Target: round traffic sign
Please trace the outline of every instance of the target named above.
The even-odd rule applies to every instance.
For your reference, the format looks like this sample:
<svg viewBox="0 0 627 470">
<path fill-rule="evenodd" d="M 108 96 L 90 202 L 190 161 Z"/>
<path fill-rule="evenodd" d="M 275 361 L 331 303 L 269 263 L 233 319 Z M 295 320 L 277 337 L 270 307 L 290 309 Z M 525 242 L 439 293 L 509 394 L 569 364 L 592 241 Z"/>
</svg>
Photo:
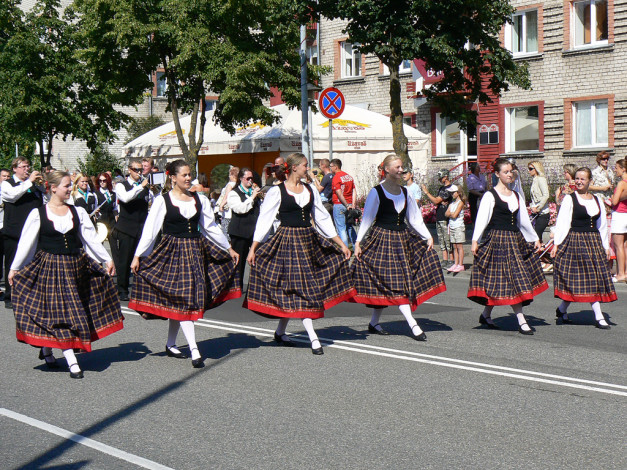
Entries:
<svg viewBox="0 0 627 470">
<path fill-rule="evenodd" d="M 339 117 L 345 109 L 345 98 L 339 89 L 332 87 L 330 87 L 323 90 L 320 95 L 319 102 L 319 109 L 324 116 L 329 119 L 334 119 Z"/>
</svg>

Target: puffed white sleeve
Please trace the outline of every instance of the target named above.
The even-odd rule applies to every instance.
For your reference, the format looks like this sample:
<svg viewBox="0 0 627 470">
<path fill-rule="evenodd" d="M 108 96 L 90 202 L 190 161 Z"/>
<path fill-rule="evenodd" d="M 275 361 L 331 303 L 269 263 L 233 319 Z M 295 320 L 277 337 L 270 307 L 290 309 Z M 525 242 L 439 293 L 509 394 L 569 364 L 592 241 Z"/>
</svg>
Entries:
<svg viewBox="0 0 627 470">
<path fill-rule="evenodd" d="M 596 227 L 599 231 L 604 249 L 607 250 L 609 249 L 609 241 L 608 230 L 607 219 L 604 208 L 604 203 L 602 197 L 598 196 L 595 196 L 599 202 L 600 212 L 600 216 L 596 223 Z"/>
<path fill-rule="evenodd" d="M 492 217 L 493 211 L 495 204 L 494 195 L 490 192 L 486 192 L 481 199 L 475 223 L 472 239 L 472 241 L 480 241 L 481 238 Z"/>
<path fill-rule="evenodd" d="M 0 186 L 1 188 L 2 200 L 11 203 L 15 202 L 23 196 L 34 184 L 28 179 L 17 186 L 13 186 L 7 181 L 3 181 Z"/>
<path fill-rule="evenodd" d="M 536 242 L 539 238 L 532 225 L 530 219 L 526 206 L 524 196 L 518 199 L 519 204 L 518 219 L 518 224 L 522 234 L 527 242 Z"/>
<path fill-rule="evenodd" d="M 10 268 L 12 270 L 19 270 L 31 261 L 34 257 L 36 251 L 41 223 L 40 224 L 39 209 L 33 209 L 27 218 L 22 230 L 15 256 Z"/>
<path fill-rule="evenodd" d="M 407 209 L 406 218 L 410 225 L 420 234 L 423 239 L 428 240 L 432 238 L 432 236 L 425 224 L 422 215 L 421 211 L 417 204 L 416 200 L 410 194 L 408 198 L 408 205 Z"/>
<path fill-rule="evenodd" d="M 322 202 L 320 194 L 312 183 L 311 185 L 312 193 L 314 198 L 312 211 L 315 224 L 318 231 L 326 238 L 333 238 L 338 235 L 331 216 L 324 206 Z"/>
<path fill-rule="evenodd" d="M 214 212 L 210 202 L 207 197 L 203 195 L 198 195 L 201 202 L 201 213 L 199 223 L 200 230 L 203 235 L 224 250 L 228 251 L 231 245 L 220 227 L 215 223 Z"/>
<path fill-rule="evenodd" d="M 558 213 L 555 226 L 553 240 L 555 245 L 558 246 L 564 241 L 571 228 L 573 208 L 572 196 L 567 195 L 563 200 Z"/>
<path fill-rule="evenodd" d="M 253 241 L 262 242 L 273 227 L 273 223 L 279 210 L 281 201 L 281 194 L 278 186 L 274 186 L 268 191 L 260 208 L 260 213 L 256 225 Z"/>
<path fill-rule="evenodd" d="M 167 209 L 165 203 L 164 197 L 168 196 L 161 195 L 156 198 L 151 207 L 144 225 L 141 237 L 135 252 L 135 256 L 143 257 L 147 256 L 152 252 L 158 233 L 162 229 Z"/>
<path fill-rule="evenodd" d="M 356 242 L 361 242 L 369 229 L 374 222 L 378 211 L 379 205 L 379 199 L 377 190 L 373 187 L 368 194 L 365 202 L 362 220 Z"/>
<path fill-rule="evenodd" d="M 103 263 L 111 261 L 111 257 L 104 247 L 102 243 L 97 240 L 97 232 L 86 210 L 81 207 L 76 207 L 77 213 L 79 218 L 80 226 L 79 236 L 83 244 L 88 255 L 99 263 Z"/>
</svg>

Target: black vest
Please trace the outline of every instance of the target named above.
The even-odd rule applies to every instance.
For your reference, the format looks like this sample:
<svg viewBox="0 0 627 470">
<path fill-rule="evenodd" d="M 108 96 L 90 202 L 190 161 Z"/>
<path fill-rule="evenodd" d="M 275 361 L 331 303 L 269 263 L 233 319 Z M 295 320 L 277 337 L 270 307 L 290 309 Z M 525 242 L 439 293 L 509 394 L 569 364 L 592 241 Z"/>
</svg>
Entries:
<svg viewBox="0 0 627 470">
<path fill-rule="evenodd" d="M 573 202 L 573 209 L 571 227 L 571 231 L 576 232 L 597 232 L 596 223 L 600 216 L 601 212 L 601 208 L 599 204 L 598 200 L 594 195 L 593 197 L 599 208 L 599 213 L 593 216 L 590 216 L 587 211 L 585 206 L 579 203 L 578 199 L 575 194 L 570 194 Z"/>
<path fill-rule="evenodd" d="M 288 193 L 284 182 L 278 185 L 281 192 L 281 202 L 278 214 L 281 226 L 290 227 L 311 227 L 311 210 L 313 206 L 314 195 L 308 184 L 304 185 L 310 194 L 310 200 L 302 209 L 296 202 L 295 198 Z"/>
<path fill-rule="evenodd" d="M 59 255 L 78 255 L 83 245 L 79 237 L 80 224 L 78 214 L 76 208 L 72 206 L 68 206 L 72 215 L 73 221 L 73 228 L 64 234 L 56 230 L 52 221 L 48 218 L 45 206 L 38 208 L 40 219 L 40 229 L 37 249 L 49 253 Z"/>
<path fill-rule="evenodd" d="M 89 216 L 94 211 L 97 206 L 97 197 L 92 192 L 88 193 L 86 200 L 83 196 L 75 198 L 74 205 L 77 207 L 81 207 L 86 210 Z"/>
<path fill-rule="evenodd" d="M 106 202 L 106 196 L 98 190 L 95 192 L 97 199 L 97 205 L 96 207 L 100 206 L 99 212 L 100 214 L 99 222 L 103 222 L 109 229 L 114 225 L 115 221 L 114 206 L 114 202 L 115 194 L 112 192 L 110 192 L 110 202 Z"/>
<path fill-rule="evenodd" d="M 32 186 L 29 192 L 24 193 L 16 202 L 4 202 L 4 218 L 3 233 L 8 237 L 19 240 L 23 228 L 26 220 L 31 211 L 43 205 L 42 194 L 35 186 Z M 20 183 L 15 182 L 14 178 L 12 177 L 7 180 L 13 187 L 17 187 Z"/>
<path fill-rule="evenodd" d="M 179 208 L 174 205 L 171 200 L 171 193 L 163 195 L 166 207 L 166 213 L 161 233 L 170 235 L 179 238 L 200 238 L 201 234 L 198 228 L 202 207 L 199 197 L 196 193 L 192 192 L 195 203 L 196 211 L 195 215 L 188 219 L 181 215 Z"/>
<path fill-rule="evenodd" d="M 259 214 L 259 199 L 255 197 L 252 209 L 243 214 L 239 214 L 232 211 L 231 220 L 228 229 L 228 234 L 241 238 L 252 239 L 254 234 L 255 227 Z M 243 202 L 249 197 L 240 189 L 239 185 L 232 189 L 232 191 L 238 194 L 242 202 Z"/>
<path fill-rule="evenodd" d="M 401 231 L 406 229 L 405 219 L 407 208 L 407 191 L 405 187 L 400 187 L 405 200 L 404 207 L 400 213 L 397 212 L 393 200 L 387 198 L 381 185 L 378 185 L 374 187 L 378 194 L 379 200 L 379 205 L 374 224 L 376 226 L 384 229 L 396 231 Z"/>
<path fill-rule="evenodd" d="M 493 195 L 495 200 L 495 204 L 491 219 L 487 227 L 487 230 L 495 230 L 516 231 L 520 230 L 517 223 L 518 213 L 520 209 L 521 202 L 517 192 L 513 191 L 518 201 L 519 206 L 517 210 L 513 212 L 510 211 L 507 203 L 503 201 L 495 190 L 491 189 L 490 191 Z"/>
<path fill-rule="evenodd" d="M 125 234 L 135 237 L 139 237 L 143 229 L 144 224 L 148 214 L 148 200 L 149 191 L 146 187 L 134 198 L 130 201 L 125 203 L 118 201 L 119 207 L 119 217 L 114 229 Z M 125 180 L 121 184 L 125 187 L 126 191 L 130 191 L 134 186 Z"/>
</svg>

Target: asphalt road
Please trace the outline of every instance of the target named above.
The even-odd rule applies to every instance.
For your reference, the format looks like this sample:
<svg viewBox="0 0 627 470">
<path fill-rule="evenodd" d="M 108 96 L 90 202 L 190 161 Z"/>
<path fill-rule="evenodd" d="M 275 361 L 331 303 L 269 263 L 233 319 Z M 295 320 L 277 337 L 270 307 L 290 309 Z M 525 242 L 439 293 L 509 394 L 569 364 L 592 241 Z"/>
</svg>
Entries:
<svg viewBox="0 0 627 470">
<path fill-rule="evenodd" d="M 414 315 L 429 337 L 427 343 L 414 342 L 399 311 L 390 307 L 382 316 L 382 325 L 393 334 L 387 337 L 368 335 L 366 327 L 370 314 L 362 305 L 340 304 L 314 323 L 325 344 L 324 356 L 312 356 L 307 342 L 292 350 L 275 345 L 271 335 L 276 323 L 243 310 L 238 299 L 209 312 L 197 323 L 196 334 L 201 351 L 207 359 L 205 369 L 192 369 L 190 361 L 165 357 L 164 351 L 168 323 L 144 320 L 125 308 L 125 329 L 94 344 L 94 352 L 77 356 L 86 376 L 83 380 L 70 380 L 63 358 L 60 371 L 47 371 L 34 348 L 15 342 L 13 315 L 0 307 L 0 375 L 0 442 L 1 468 L 92 469 L 161 468 L 191 469 L 362 468 L 509 468 L 542 469 L 548 468 L 627 469 L 626 423 L 627 409 L 627 284 L 618 285 L 619 301 L 603 306 L 612 321 L 611 331 L 594 329 L 590 305 L 572 304 L 573 325 L 554 324 L 555 299 L 546 291 L 525 311 L 537 334 L 522 337 L 506 307 L 496 308 L 492 316 L 504 330 L 487 330 L 477 323 L 480 308 L 465 298 L 469 274 L 447 275 L 448 291 L 420 306 Z M 292 320 L 287 331 L 302 335 L 302 323 Z M 186 344 L 181 332 L 178 344 Z"/>
</svg>

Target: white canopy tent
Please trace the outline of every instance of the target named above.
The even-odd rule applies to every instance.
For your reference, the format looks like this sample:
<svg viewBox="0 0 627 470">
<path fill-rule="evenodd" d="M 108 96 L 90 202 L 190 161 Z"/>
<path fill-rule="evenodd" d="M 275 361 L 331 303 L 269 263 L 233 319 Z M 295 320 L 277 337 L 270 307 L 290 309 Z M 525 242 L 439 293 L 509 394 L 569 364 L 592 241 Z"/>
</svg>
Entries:
<svg viewBox="0 0 627 470">
<path fill-rule="evenodd" d="M 264 164 L 280 155 L 284 157 L 292 153 L 301 151 L 302 114 L 297 108 L 290 110 L 285 104 L 271 108 L 282 117 L 278 124 L 270 126 L 254 123 L 238 129 L 233 136 L 214 124 L 212 112 L 208 113 L 204 133 L 204 141 L 199 153 L 199 171 L 205 171 L 220 163 L 246 164 L 260 171 Z M 379 164 L 385 156 L 393 151 L 391 123 L 389 117 L 347 104 L 341 118 L 333 120 L 333 157 L 343 161 L 343 170 L 353 175 Z M 174 123 L 170 122 L 143 135 L 124 146 L 123 157 L 128 159 L 146 157 L 174 159 L 182 155 L 175 132 Z M 319 113 L 313 115 L 312 132 L 314 162 L 329 156 L 329 120 Z M 424 170 L 427 164 L 427 136 L 412 127 L 404 125 L 404 130 L 409 142 L 409 155 L 415 169 Z M 180 120 L 184 135 L 189 131 L 191 117 L 187 116 Z M 249 161 L 245 162 L 241 157 L 247 157 Z"/>
</svg>

